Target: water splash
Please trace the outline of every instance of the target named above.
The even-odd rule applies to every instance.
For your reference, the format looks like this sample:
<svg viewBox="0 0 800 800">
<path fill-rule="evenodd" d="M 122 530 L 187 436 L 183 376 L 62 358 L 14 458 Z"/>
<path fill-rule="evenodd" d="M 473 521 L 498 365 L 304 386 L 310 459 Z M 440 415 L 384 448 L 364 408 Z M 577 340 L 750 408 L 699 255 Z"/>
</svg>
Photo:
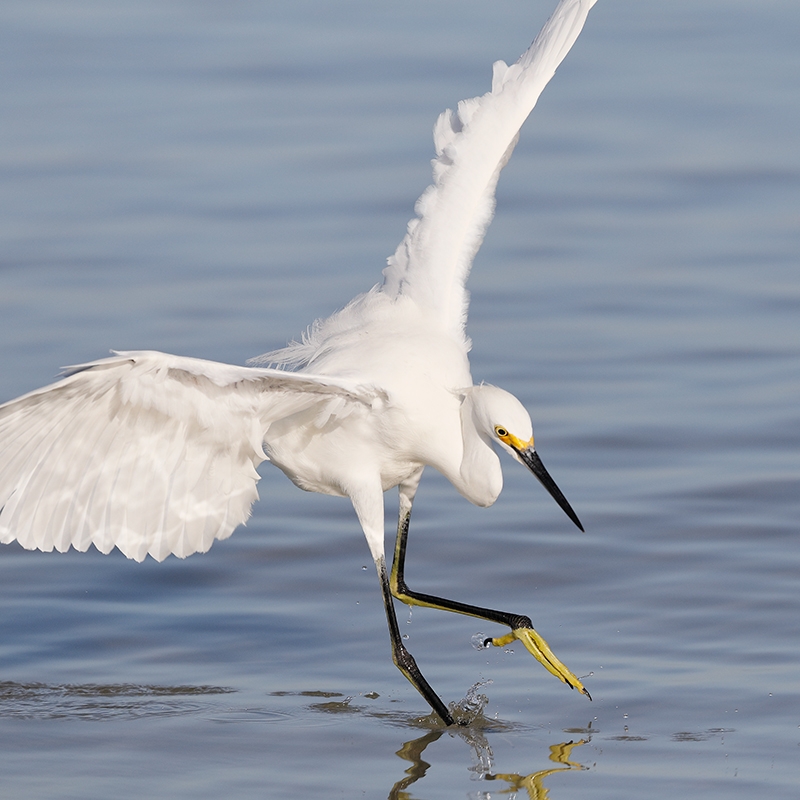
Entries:
<svg viewBox="0 0 800 800">
<path fill-rule="evenodd" d="M 479 631 L 471 636 L 470 640 L 473 647 L 477 650 L 481 650 L 488 649 L 490 640 L 491 637 L 485 637 L 487 636 Z"/>
<path fill-rule="evenodd" d="M 486 679 L 473 684 L 467 691 L 465 696 L 462 700 L 449 703 L 449 709 L 456 723 L 461 726 L 475 726 L 477 722 L 479 728 L 482 724 L 493 722 L 484 715 L 484 711 L 489 701 L 487 696 L 481 692 L 482 688 L 493 683 L 492 679 Z"/>
</svg>

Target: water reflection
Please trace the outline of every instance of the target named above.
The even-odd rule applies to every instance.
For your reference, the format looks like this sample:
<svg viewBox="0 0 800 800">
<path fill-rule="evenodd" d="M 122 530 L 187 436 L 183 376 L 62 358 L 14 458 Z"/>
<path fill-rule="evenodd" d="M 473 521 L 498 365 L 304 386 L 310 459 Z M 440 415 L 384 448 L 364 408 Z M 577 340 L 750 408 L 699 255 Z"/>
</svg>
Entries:
<svg viewBox="0 0 800 800">
<path fill-rule="evenodd" d="M 576 742 L 570 741 L 550 746 L 550 760 L 560 766 L 541 770 L 527 775 L 509 774 L 498 774 L 484 776 L 488 780 L 501 780 L 508 783 L 508 789 L 503 789 L 501 793 L 505 794 L 516 793 L 524 789 L 532 800 L 546 800 L 549 796 L 549 789 L 543 785 L 544 779 L 554 773 L 576 769 L 585 770 L 589 768 L 577 762 L 570 760 L 573 749 L 586 743 L 585 739 Z"/>
<path fill-rule="evenodd" d="M 549 760 L 559 766 L 537 770 L 528 774 L 508 773 L 495 773 L 490 770 L 494 756 L 483 731 L 465 728 L 455 731 L 473 750 L 476 764 L 472 769 L 480 780 L 501 782 L 506 785 L 498 787 L 498 794 L 516 795 L 524 791 L 531 800 L 546 800 L 549 796 L 549 790 L 543 783 L 546 778 L 557 772 L 589 769 L 572 758 L 572 749 L 586 743 L 586 740 L 569 741 L 550 746 Z M 422 758 L 422 754 L 429 745 L 437 741 L 446 731 L 436 730 L 404 743 L 396 755 L 412 764 L 405 772 L 405 777 L 395 783 L 388 795 L 388 800 L 411 800 L 412 796 L 405 789 L 423 778 L 431 764 Z"/>
<path fill-rule="evenodd" d="M 462 700 L 449 704 L 449 709 L 460 724 L 446 728 L 435 713 L 422 716 L 400 711 L 389 711 L 384 708 L 371 708 L 356 702 L 356 698 L 335 692 L 316 691 L 274 692 L 270 696 L 284 697 L 321 698 L 321 702 L 310 703 L 307 710 L 323 715 L 359 714 L 386 722 L 395 727 L 422 731 L 421 735 L 405 741 L 395 754 L 409 765 L 388 792 L 388 800 L 411 800 L 415 795 L 407 790 L 425 778 L 434 759 L 429 752 L 430 762 L 423 757 L 429 747 L 446 735 L 462 740 L 470 750 L 472 765 L 466 769 L 476 781 L 492 781 L 491 790 L 470 796 L 485 798 L 501 795 L 525 796 L 541 800 L 549 797 L 549 789 L 544 784 L 545 779 L 558 772 L 590 769 L 572 758 L 573 749 L 590 742 L 593 734 L 597 733 L 590 721 L 586 727 L 568 729 L 565 733 L 579 733 L 583 737 L 578 740 L 572 739 L 547 747 L 548 758 L 555 766 L 535 770 L 510 773 L 495 772 L 494 754 L 489 739 L 492 734 L 526 733 L 524 726 L 487 717 L 484 712 L 489 700 L 479 691 L 489 680 L 473 685 Z M 362 697 L 373 700 L 377 698 L 376 692 Z M 533 762 L 536 753 L 527 756 Z M 297 722 L 297 712 L 291 714 Z"/>
<path fill-rule="evenodd" d="M 428 745 L 438 740 L 445 731 L 432 731 L 421 737 L 406 742 L 396 753 L 401 759 L 411 762 L 411 766 L 405 770 L 406 777 L 396 782 L 388 794 L 388 800 L 407 800 L 411 797 L 405 790 L 411 785 L 423 778 L 431 764 L 422 759 L 422 754 Z"/>
</svg>

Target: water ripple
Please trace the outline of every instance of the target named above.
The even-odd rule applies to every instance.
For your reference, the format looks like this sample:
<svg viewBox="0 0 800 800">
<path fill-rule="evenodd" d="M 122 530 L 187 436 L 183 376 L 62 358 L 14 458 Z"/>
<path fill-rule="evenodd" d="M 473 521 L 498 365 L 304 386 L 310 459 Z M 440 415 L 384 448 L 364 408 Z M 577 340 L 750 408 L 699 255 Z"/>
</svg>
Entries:
<svg viewBox="0 0 800 800">
<path fill-rule="evenodd" d="M 205 709 L 208 705 L 192 699 L 211 695 L 227 694 L 236 690 L 215 686 L 169 686 L 126 684 L 65 684 L 25 683 L 6 681 L 0 683 L 0 718 L 33 719 L 78 719 L 95 721 L 162 716 L 174 716 L 196 713 Z"/>
</svg>

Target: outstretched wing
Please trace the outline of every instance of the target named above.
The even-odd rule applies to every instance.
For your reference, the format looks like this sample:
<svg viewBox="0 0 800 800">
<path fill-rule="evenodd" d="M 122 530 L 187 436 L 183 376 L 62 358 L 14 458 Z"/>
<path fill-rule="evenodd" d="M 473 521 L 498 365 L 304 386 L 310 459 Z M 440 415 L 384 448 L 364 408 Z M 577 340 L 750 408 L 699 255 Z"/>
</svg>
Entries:
<svg viewBox="0 0 800 800">
<path fill-rule="evenodd" d="M 456 112 L 447 109 L 439 118 L 434 129 L 436 157 L 433 163 L 434 183 L 420 196 L 415 209 L 417 217 L 409 222 L 407 234 L 388 263 L 383 290 L 392 296 L 407 295 L 440 320 L 442 325 L 457 339 L 464 337 L 468 300 L 465 284 L 473 260 L 494 212 L 494 194 L 499 174 L 511 155 L 521 126 L 535 105 L 541 93 L 576 40 L 595 0 L 562 0 L 527 52 L 510 68 L 503 61 L 495 62 L 491 92 L 480 97 L 460 102 Z"/>
<path fill-rule="evenodd" d="M 380 395 L 373 389 L 334 379 L 268 369 L 253 369 L 153 352 L 131 352 L 72 368 L 61 381 L 0 406 L 0 542 L 18 541 L 27 549 L 85 551 L 92 543 L 105 554 L 115 546 L 129 557 L 141 562 L 148 553 L 159 561 L 171 553 L 181 557 L 208 550 L 215 539 L 225 538 L 249 517 L 259 476 L 254 468 L 266 458 L 261 445 L 271 422 L 304 409 L 317 409 L 323 420 L 354 407 L 369 407 Z"/>
</svg>

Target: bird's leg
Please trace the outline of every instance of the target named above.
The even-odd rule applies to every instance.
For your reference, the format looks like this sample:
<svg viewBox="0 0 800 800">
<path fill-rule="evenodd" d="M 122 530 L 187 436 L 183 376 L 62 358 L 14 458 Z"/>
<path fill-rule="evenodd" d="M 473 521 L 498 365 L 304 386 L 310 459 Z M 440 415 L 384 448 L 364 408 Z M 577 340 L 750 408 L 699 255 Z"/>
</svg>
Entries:
<svg viewBox="0 0 800 800">
<path fill-rule="evenodd" d="M 350 493 L 351 500 L 364 532 L 377 569 L 390 636 L 393 662 L 409 681 L 420 693 L 446 725 L 452 725 L 454 720 L 444 703 L 433 690 L 422 674 L 413 657 L 403 644 L 396 616 L 384 554 L 384 518 L 383 493 L 380 485 L 363 485 L 354 488 Z M 417 484 L 421 475 L 421 469 L 416 478 Z"/>
<path fill-rule="evenodd" d="M 454 719 L 443 702 L 434 691 L 422 674 L 413 657 L 403 644 L 395 612 L 386 565 L 384 557 L 380 557 L 376 564 L 378 571 L 390 635 L 393 661 L 398 668 L 409 681 L 421 694 L 446 725 L 454 725 Z"/>
<path fill-rule="evenodd" d="M 590 695 L 581 682 L 552 652 L 546 641 L 533 629 L 531 620 L 527 616 L 484 608 L 410 590 L 405 581 L 404 572 L 407 542 L 412 504 L 419 479 L 418 475 L 414 486 L 400 485 L 400 509 L 396 542 L 391 573 L 389 579 L 389 587 L 393 596 L 409 606 L 423 606 L 468 615 L 511 627 L 511 633 L 501 637 L 484 639 L 484 645 L 504 646 L 516 639 L 552 674 L 571 687 L 577 689 L 591 699 Z"/>
</svg>

